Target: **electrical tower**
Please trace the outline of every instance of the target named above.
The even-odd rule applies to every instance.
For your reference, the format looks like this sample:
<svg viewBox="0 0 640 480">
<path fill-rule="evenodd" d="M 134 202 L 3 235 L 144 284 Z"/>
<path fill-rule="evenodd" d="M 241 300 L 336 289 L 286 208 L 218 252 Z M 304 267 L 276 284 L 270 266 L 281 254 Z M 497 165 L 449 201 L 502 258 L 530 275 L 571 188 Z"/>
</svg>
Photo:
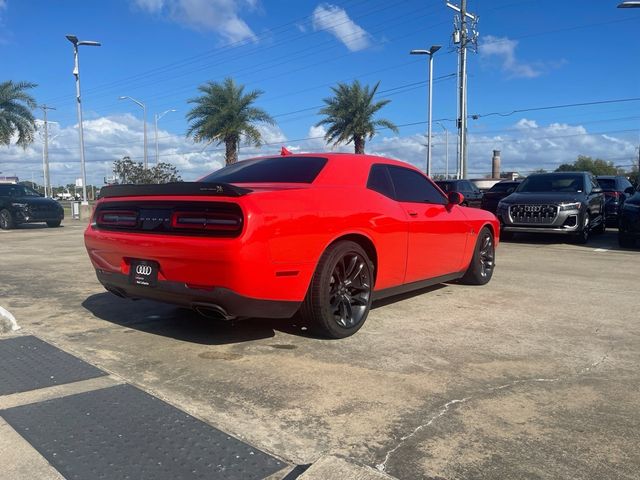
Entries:
<svg viewBox="0 0 640 480">
<path fill-rule="evenodd" d="M 478 36 L 477 25 L 478 19 L 477 15 L 467 12 L 466 8 L 467 4 L 467 0 L 461 0 L 460 6 L 447 2 L 447 6 L 457 12 L 454 18 L 454 22 L 453 43 L 458 45 L 459 59 L 458 84 L 458 117 L 457 121 L 458 133 L 458 178 L 467 178 L 467 78 L 466 69 L 467 49 L 469 45 L 475 53 L 477 50 L 477 44 Z M 468 20 L 471 20 L 471 33 L 469 33 L 468 24 Z"/>
</svg>

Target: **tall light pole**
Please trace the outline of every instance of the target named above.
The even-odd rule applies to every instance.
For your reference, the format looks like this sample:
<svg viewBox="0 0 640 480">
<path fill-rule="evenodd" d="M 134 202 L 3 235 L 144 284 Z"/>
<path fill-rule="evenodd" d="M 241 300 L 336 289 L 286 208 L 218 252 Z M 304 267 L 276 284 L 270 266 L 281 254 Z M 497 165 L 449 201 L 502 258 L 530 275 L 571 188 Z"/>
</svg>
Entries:
<svg viewBox="0 0 640 480">
<path fill-rule="evenodd" d="M 158 121 L 165 115 L 170 112 L 176 112 L 176 110 L 174 109 L 168 109 L 162 113 L 158 115 L 159 114 L 155 114 L 154 118 L 155 122 L 155 138 L 156 160 L 156 166 L 158 166 L 159 162 L 159 154 L 158 133 Z"/>
<path fill-rule="evenodd" d="M 439 45 L 434 45 L 428 50 L 411 50 L 410 55 L 429 55 L 429 59 L 428 102 L 428 114 L 427 155 L 427 159 L 426 172 L 427 176 L 431 177 L 431 155 L 432 121 L 432 94 L 433 72 L 433 55 L 442 47 Z"/>
<path fill-rule="evenodd" d="M 139 105 L 143 110 L 143 114 L 144 128 L 143 132 L 144 154 L 144 169 L 148 168 L 147 144 L 147 121 L 146 106 L 141 102 L 129 96 L 120 96 L 119 100 L 128 99 Z"/>
<path fill-rule="evenodd" d="M 640 0 L 626 0 L 619 4 L 618 4 L 617 8 L 640 8 Z M 639 144 L 638 151 L 638 170 L 640 173 L 640 146 Z"/>
<path fill-rule="evenodd" d="M 442 123 L 438 122 L 435 122 L 444 130 L 445 134 L 445 176 L 447 180 L 449 177 L 448 169 L 449 163 L 449 152 L 448 145 L 449 147 L 448 136 L 448 130 Z"/>
<path fill-rule="evenodd" d="M 79 126 L 78 130 L 79 132 L 81 171 L 83 194 L 83 204 L 87 205 L 86 176 L 84 148 L 82 110 L 81 101 L 79 67 L 78 46 L 101 46 L 101 43 L 96 41 L 79 41 L 77 37 L 73 35 L 66 35 L 66 38 L 74 45 L 74 66 L 73 75 L 75 76 L 76 90 L 77 110 Z"/>
</svg>

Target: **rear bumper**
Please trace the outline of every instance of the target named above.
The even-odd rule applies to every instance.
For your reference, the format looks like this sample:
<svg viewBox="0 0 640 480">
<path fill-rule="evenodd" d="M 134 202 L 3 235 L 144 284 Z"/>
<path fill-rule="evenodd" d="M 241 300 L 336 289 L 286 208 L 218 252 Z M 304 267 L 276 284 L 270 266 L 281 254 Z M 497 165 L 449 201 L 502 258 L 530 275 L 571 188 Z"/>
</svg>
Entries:
<svg viewBox="0 0 640 480">
<path fill-rule="evenodd" d="M 130 284 L 128 275 L 96 269 L 97 278 L 107 290 L 121 297 L 135 299 L 148 299 L 187 307 L 202 311 L 218 312 L 220 317 L 229 319 L 247 317 L 272 318 L 291 318 L 300 307 L 302 302 L 265 300 L 246 297 L 226 288 L 217 287 L 209 289 L 191 288 L 185 283 L 166 281 L 159 281 L 156 287 L 147 287 Z"/>
</svg>

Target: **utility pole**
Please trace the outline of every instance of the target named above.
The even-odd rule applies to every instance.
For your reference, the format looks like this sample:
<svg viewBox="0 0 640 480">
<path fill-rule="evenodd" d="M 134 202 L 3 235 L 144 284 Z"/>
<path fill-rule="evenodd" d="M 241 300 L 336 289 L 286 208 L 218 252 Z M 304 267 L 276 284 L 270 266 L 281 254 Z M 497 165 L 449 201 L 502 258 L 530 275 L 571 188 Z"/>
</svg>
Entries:
<svg viewBox="0 0 640 480">
<path fill-rule="evenodd" d="M 46 198 L 47 192 L 51 193 L 50 190 L 50 175 L 48 155 L 48 131 L 47 110 L 56 110 L 56 108 L 48 106 L 45 104 L 39 106 L 43 111 L 44 125 L 44 166 L 45 170 L 44 181 L 44 193 Z"/>
<path fill-rule="evenodd" d="M 455 16 L 454 23 L 453 43 L 459 45 L 458 100 L 458 117 L 457 121 L 458 131 L 458 170 L 461 174 L 462 178 L 467 178 L 467 160 L 468 156 L 467 149 L 467 78 L 466 68 L 467 47 L 470 43 L 477 50 L 477 39 L 478 35 L 476 29 L 478 17 L 471 13 L 467 12 L 467 0 L 461 0 L 460 7 L 448 2 L 445 4 L 459 14 Z M 467 24 L 467 19 L 472 20 L 472 34 L 469 35 Z"/>
</svg>

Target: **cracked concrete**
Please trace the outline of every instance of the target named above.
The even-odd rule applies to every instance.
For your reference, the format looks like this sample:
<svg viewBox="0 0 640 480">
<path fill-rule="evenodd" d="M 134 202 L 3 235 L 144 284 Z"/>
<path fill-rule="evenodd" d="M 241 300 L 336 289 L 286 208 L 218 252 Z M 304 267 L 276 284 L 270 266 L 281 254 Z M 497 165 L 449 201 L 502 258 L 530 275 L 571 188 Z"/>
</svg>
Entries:
<svg viewBox="0 0 640 480">
<path fill-rule="evenodd" d="M 327 341 L 310 337 L 295 323 L 253 319 L 231 325 L 212 322 L 177 308 L 144 301 L 130 302 L 105 293 L 97 282 L 82 247 L 82 226 L 68 222 L 62 229 L 19 229 L 3 235 L 5 254 L 0 275 L 0 298 L 27 333 L 32 333 L 164 399 L 203 420 L 289 462 L 306 465 L 327 454 L 337 453 L 372 467 L 381 464 L 387 473 L 402 480 L 427 479 L 632 479 L 640 469 L 640 336 L 636 292 L 625 272 L 638 262 L 638 251 L 617 251 L 614 231 L 598 237 L 586 247 L 563 244 L 558 239 L 524 238 L 499 246 L 495 276 L 488 286 L 443 285 L 376 306 L 360 333 L 342 341 Z M 56 254 L 35 255 L 38 249 Z M 595 254 L 596 246 L 610 250 Z"/>
</svg>

